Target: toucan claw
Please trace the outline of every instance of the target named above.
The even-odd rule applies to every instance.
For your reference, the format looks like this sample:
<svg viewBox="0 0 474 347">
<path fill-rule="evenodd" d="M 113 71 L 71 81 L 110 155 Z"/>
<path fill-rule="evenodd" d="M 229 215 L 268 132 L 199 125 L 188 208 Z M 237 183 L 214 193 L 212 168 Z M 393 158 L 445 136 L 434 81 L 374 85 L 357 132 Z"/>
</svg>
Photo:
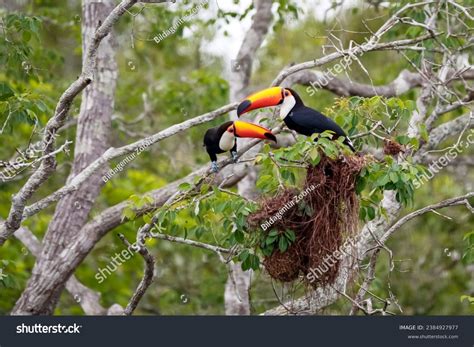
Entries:
<svg viewBox="0 0 474 347">
<path fill-rule="evenodd" d="M 220 170 L 219 169 L 217 162 L 213 161 L 212 163 L 211 161 L 211 172 L 216 173 Z"/>
<path fill-rule="evenodd" d="M 233 151 L 231 153 L 232 159 L 234 163 L 237 163 L 238 159 L 238 155 L 237 152 Z"/>
</svg>

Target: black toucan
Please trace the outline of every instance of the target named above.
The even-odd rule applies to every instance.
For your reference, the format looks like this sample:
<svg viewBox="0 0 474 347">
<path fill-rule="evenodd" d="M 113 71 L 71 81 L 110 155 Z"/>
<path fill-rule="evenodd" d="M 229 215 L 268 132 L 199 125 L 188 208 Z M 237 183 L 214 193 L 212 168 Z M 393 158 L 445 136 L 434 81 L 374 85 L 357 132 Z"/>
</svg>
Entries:
<svg viewBox="0 0 474 347">
<path fill-rule="evenodd" d="M 281 105 L 280 112 L 280 116 L 283 120 L 289 129 L 295 130 L 298 133 L 309 136 L 315 133 L 321 133 L 327 130 L 334 132 L 337 138 L 341 136 L 345 137 L 344 143 L 354 152 L 356 151 L 351 141 L 341 127 L 331 119 L 319 112 L 311 108 L 305 106 L 298 94 L 293 90 L 289 88 L 273 87 L 258 92 L 249 96 L 243 101 L 239 105 L 237 109 L 237 113 L 239 117 L 243 114 L 249 111 L 265 107 Z"/>
<path fill-rule="evenodd" d="M 238 121 L 229 121 L 219 126 L 207 130 L 204 137 L 204 145 L 206 148 L 211 160 L 211 169 L 214 173 L 218 171 L 217 158 L 217 154 L 223 153 L 231 150 L 232 159 L 236 162 L 237 160 L 237 144 L 236 137 L 267 139 L 275 142 L 277 141 L 275 135 L 269 130 L 261 126 L 246 122 L 237 120 Z"/>
</svg>

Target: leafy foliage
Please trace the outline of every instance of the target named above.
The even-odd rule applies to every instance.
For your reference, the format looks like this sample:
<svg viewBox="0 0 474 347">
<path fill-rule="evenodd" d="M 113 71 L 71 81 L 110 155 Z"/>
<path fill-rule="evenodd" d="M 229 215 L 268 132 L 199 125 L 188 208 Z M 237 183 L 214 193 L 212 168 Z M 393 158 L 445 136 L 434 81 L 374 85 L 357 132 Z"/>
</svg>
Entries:
<svg viewBox="0 0 474 347">
<path fill-rule="evenodd" d="M 252 6 L 236 11 L 198 18 L 179 27 L 174 35 L 157 44 L 152 37 L 172 26 L 194 4 L 187 2 L 171 10 L 164 6 L 133 7 L 117 26 L 117 58 L 120 80 L 116 95 L 116 113 L 138 134 L 157 132 L 170 125 L 224 105 L 228 102 L 229 88 L 222 72 L 226 60 L 203 51 L 217 30 L 227 30 L 227 22 L 246 19 L 255 12 Z M 29 143 L 39 140 L 39 130 L 51 116 L 60 93 L 76 79 L 81 67 L 80 2 L 35 1 L 26 3 L 18 12 L 0 10 L 0 160 L 8 160 Z M 422 216 L 403 229 L 389 244 L 396 257 L 396 268 L 391 281 L 406 314 L 468 314 L 472 305 L 472 281 L 468 269 L 472 264 L 472 217 L 467 219 L 457 211 L 452 211 L 452 221 L 431 216 Z M 152 214 L 137 218 L 137 210 L 151 202 L 147 193 L 179 178 L 209 160 L 201 147 L 202 135 L 206 128 L 223 122 L 221 118 L 169 139 L 143 153 L 120 174 L 107 183 L 91 214 L 92 219 L 103 209 L 129 199 L 123 217 L 126 222 L 104 238 L 76 271 L 76 275 L 84 284 L 101 293 L 104 306 L 116 303 L 125 304 L 140 278 L 143 265 L 140 257 L 134 257 L 121 267 L 100 286 L 94 278 L 96 271 L 107 264 L 112 256 L 123 249 L 123 243 L 114 235 L 119 232 L 134 240 L 138 227 L 151 221 Z M 286 230 L 280 234 L 271 233 L 267 236 L 247 231 L 246 216 L 256 209 L 256 204 L 208 184 L 180 186 L 180 191 L 188 198 L 157 212 L 160 218 L 155 231 L 235 249 L 234 260 L 241 262 L 244 269 L 259 269 L 261 256 L 276 249 L 284 252 L 294 241 L 294 231 Z M 202 250 L 150 239 L 147 243 L 157 259 L 157 280 L 142 302 L 139 313 L 182 314 L 214 314 L 223 312 L 223 292 L 227 271 L 218 258 Z M 338 33 L 338 37 L 345 47 L 350 41 L 363 42 L 367 28 L 376 29 L 388 14 L 407 1 L 397 2 L 392 9 L 353 11 L 335 20 L 321 21 L 311 12 L 303 13 L 299 2 L 279 0 L 276 6 L 276 24 L 259 56 L 260 61 L 252 78 L 252 88 L 267 87 L 280 70 L 290 62 L 311 60 L 322 55 L 324 46 L 330 42 L 322 36 L 326 28 L 341 25 L 351 30 Z M 387 156 L 378 161 L 370 161 L 359 177 L 358 190 L 361 201 L 361 220 L 370 220 L 384 214 L 380 202 L 384 190 L 394 191 L 407 210 L 462 193 L 466 185 L 450 173 L 443 172 L 414 193 L 411 181 L 424 170 L 408 156 L 401 163 Z M 302 87 L 295 87 L 308 105 L 321 110 L 341 125 L 352 137 L 369 132 L 378 121 L 383 123 L 375 131 L 379 136 L 390 137 L 408 148 L 417 148 L 422 144 L 406 135 L 407 119 L 415 108 L 416 92 L 411 91 L 396 99 L 351 97 L 335 99 L 330 92 L 320 91 L 310 99 Z M 326 133 L 315 143 L 309 138 L 299 138 L 294 147 L 274 149 L 267 146 L 254 160 L 259 169 L 258 187 L 264 195 L 273 195 L 281 187 L 299 187 L 304 177 L 304 165 L 318 165 L 323 154 L 333 158 L 346 150 L 339 140 L 330 142 Z M 0 280 L 0 314 L 8 313 L 24 287 L 34 264 L 34 258 L 19 241 L 13 239 L 0 249 L 0 268 L 5 275 Z M 348 74 L 355 82 L 388 84 L 404 68 L 413 69 L 400 54 L 381 51 L 359 57 L 362 63 L 370 68 L 370 77 L 355 63 Z M 251 297 L 267 299 L 255 303 L 255 311 L 260 312 L 277 304 L 270 283 L 262 276 L 256 276 Z M 38 197 L 44 196 L 62 186 L 69 172 L 72 157 L 60 157 L 57 172 L 38 193 Z M 50 208 L 24 222 L 40 240 L 44 236 L 54 210 Z M 11 197 L 25 181 L 21 176 L 18 181 L 0 185 L 0 217 L 6 218 Z M 57 310 L 57 314 L 82 314 L 79 304 L 65 293 Z M 134 137 L 122 131 L 116 118 L 113 127 L 112 145 L 116 147 L 131 142 Z M 402 26 L 388 34 L 387 38 L 406 38 L 418 36 L 423 30 L 419 27 Z M 378 136 L 366 135 L 354 141 L 359 149 L 366 145 L 382 148 L 383 142 Z M 144 109 L 142 94 L 147 94 L 150 112 L 141 123 L 130 125 Z M 447 48 L 462 45 L 464 37 L 437 37 Z M 382 280 L 376 280 L 371 290 L 377 295 L 385 296 L 387 288 Z M 346 312 L 347 302 L 342 300 L 327 310 L 332 313 Z M 414 20 L 423 21 L 426 13 L 422 9 L 410 12 Z M 387 260 L 381 259 L 376 273 L 387 273 Z M 60 135 L 73 141 L 75 133 L 73 126 Z M 77 116 L 80 97 L 72 107 L 70 118 Z M 409 51 L 405 55 L 416 63 L 420 54 Z M 429 50 L 434 47 L 434 40 L 428 40 L 420 46 Z M 443 121 L 456 117 L 461 111 L 447 113 Z M 273 126 L 275 121 L 267 117 L 263 124 Z M 428 134 L 423 126 L 420 130 L 426 142 Z M 461 253 L 462 262 L 456 261 L 455 252 Z M 442 11 L 439 22 L 448 23 Z M 301 204 L 301 213 L 311 213 Z M 185 294 L 190 299 L 185 303 L 180 297 Z M 472 172 L 468 172 L 466 181 L 472 180 Z M 448 257 L 444 251 L 447 247 L 452 254 Z"/>
</svg>

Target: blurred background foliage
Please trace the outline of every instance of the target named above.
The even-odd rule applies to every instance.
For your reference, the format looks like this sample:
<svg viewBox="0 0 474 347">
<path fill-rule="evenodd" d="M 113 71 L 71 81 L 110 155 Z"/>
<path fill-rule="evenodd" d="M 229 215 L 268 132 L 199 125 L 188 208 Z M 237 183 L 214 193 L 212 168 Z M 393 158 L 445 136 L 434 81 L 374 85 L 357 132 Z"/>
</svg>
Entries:
<svg viewBox="0 0 474 347">
<path fill-rule="evenodd" d="M 205 9 L 191 21 L 179 27 L 176 33 L 158 43 L 152 37 L 165 30 L 193 4 L 185 2 L 177 6 L 136 6 L 120 20 L 116 29 L 119 75 L 111 146 L 117 147 L 228 103 L 229 94 L 227 58 L 204 51 L 217 30 L 226 32 L 229 20 L 242 20 L 253 13 L 251 7 L 242 6 L 238 12 L 215 11 L 215 6 Z M 40 139 L 38 132 L 52 114 L 59 95 L 79 74 L 81 65 L 81 9 L 79 1 L 30 0 L 13 2 L 0 9 L 0 160 L 9 160 L 16 155 L 15 149 L 25 149 L 28 142 Z M 391 287 L 403 309 L 403 314 L 471 314 L 473 305 L 461 300 L 462 295 L 474 295 L 473 237 L 466 234 L 474 231 L 474 219 L 462 206 L 443 211 L 453 218 L 449 220 L 434 214 L 426 214 L 407 224 L 392 237 L 388 244 L 394 253 L 396 267 L 390 278 Z M 363 19 L 375 30 L 387 17 L 387 10 L 370 8 L 346 8 L 336 18 L 317 19 L 318 5 L 296 4 L 280 0 L 275 8 L 276 22 L 259 54 L 251 83 L 252 90 L 267 87 L 282 68 L 288 64 L 310 60 L 323 55 L 327 28 L 336 29 L 335 34 L 345 45 L 351 40 L 361 43 L 368 34 Z M 186 314 L 224 314 L 224 288 L 227 272 L 215 254 L 188 246 L 153 240 L 148 243 L 156 258 L 157 278 L 138 308 L 137 313 L 171 315 Z M 107 207 L 165 185 L 209 162 L 202 148 L 202 135 L 207 128 L 222 123 L 222 118 L 199 126 L 152 146 L 106 184 L 92 212 L 91 218 Z M 120 231 L 132 241 L 143 219 L 124 224 L 103 238 L 76 272 L 78 280 L 101 293 L 104 307 L 116 303 L 126 305 L 143 272 L 142 259 L 136 255 L 100 284 L 94 277 L 98 269 L 106 266 L 113 255 L 125 248 L 116 235 Z M 4 275 L 0 280 L 0 314 L 8 314 L 29 278 L 35 258 L 14 238 L 0 249 L 0 266 Z M 474 172 L 447 168 L 416 192 L 414 205 L 405 212 L 473 190 Z M 280 303 L 278 299 L 284 300 L 306 291 L 299 284 L 283 286 L 270 280 L 266 274 L 256 271 L 251 293 L 253 313 L 259 313 Z M 373 84 L 384 84 L 392 81 L 403 68 L 412 68 L 401 55 L 383 51 L 362 55 L 361 62 L 369 68 Z M 57 173 L 39 190 L 37 197 L 43 196 L 64 184 L 73 158 L 60 154 Z M 306 87 L 295 87 L 308 105 L 331 114 L 331 107 L 338 102 L 333 94 L 320 90 L 311 98 L 305 91 Z M 0 183 L 0 217 L 7 217 L 11 197 L 25 181 L 27 171 L 8 184 Z M 51 207 L 25 221 L 24 225 L 40 238 L 44 235 L 55 208 Z M 377 277 L 370 289 L 382 298 L 387 296 L 388 259 L 383 254 L 377 266 Z M 56 314 L 82 314 L 81 308 L 68 293 L 64 292 Z M 346 314 L 351 305 L 343 298 L 322 312 L 328 314 Z M 348 73 L 353 81 L 370 83 L 370 79 L 356 63 Z M 217 221 L 214 230 L 202 230 L 201 241 L 214 241 L 213 236 L 227 233 Z M 75 122 L 70 122 L 57 141 L 74 140 Z M 176 225 L 195 225 L 197 221 L 190 214 L 180 213 Z M 71 112 L 72 119 L 78 116 L 80 101 L 77 97 Z M 416 100 L 417 90 L 402 95 L 401 100 Z M 404 38 L 407 31 L 402 27 L 392 35 Z M 455 111 L 443 117 L 443 121 L 459 115 L 461 111 Z M 185 236 L 178 226 L 176 235 Z M 140 114 L 144 115 L 139 122 L 133 123 Z M 464 155 L 474 155 L 471 147 Z"/>
</svg>

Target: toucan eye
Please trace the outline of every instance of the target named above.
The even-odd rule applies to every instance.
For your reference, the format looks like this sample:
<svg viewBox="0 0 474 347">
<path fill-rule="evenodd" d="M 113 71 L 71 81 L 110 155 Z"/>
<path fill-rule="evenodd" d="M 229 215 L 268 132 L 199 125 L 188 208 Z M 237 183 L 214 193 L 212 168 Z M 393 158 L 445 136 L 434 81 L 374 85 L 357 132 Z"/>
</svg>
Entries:
<svg viewBox="0 0 474 347">
<path fill-rule="evenodd" d="M 285 91 L 285 96 L 289 96 L 289 92 L 287 91 Z"/>
</svg>

